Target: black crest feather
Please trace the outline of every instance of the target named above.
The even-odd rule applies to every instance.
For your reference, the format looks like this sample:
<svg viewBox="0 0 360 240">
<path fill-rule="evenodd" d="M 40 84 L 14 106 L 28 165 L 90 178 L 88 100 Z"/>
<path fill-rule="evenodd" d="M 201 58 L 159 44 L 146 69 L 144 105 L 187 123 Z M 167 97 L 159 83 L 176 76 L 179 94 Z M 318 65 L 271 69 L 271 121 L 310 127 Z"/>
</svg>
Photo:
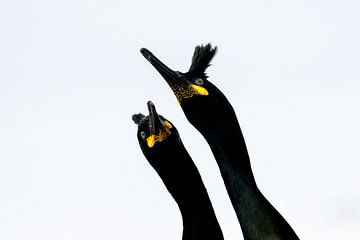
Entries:
<svg viewBox="0 0 360 240">
<path fill-rule="evenodd" d="M 142 113 L 137 113 L 139 114 L 133 114 L 132 116 L 132 120 L 133 120 L 135 124 L 139 124 L 145 117 Z"/>
<path fill-rule="evenodd" d="M 189 71 L 189 73 L 196 75 L 202 75 L 206 78 L 205 69 L 210 66 L 210 62 L 216 53 L 217 49 L 217 47 L 212 48 L 211 44 L 207 44 L 207 45 L 203 46 L 205 45 L 196 46 L 194 52 L 192 59 L 192 62 Z"/>
</svg>

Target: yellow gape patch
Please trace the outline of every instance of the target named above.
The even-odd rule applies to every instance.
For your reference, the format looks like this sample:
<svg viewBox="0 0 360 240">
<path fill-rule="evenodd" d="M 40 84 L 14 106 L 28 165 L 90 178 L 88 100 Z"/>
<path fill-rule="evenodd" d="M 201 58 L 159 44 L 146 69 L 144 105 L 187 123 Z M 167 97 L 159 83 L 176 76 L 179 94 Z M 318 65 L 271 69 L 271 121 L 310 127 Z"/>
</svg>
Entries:
<svg viewBox="0 0 360 240">
<path fill-rule="evenodd" d="M 151 148 L 157 143 L 155 142 L 161 142 L 165 140 L 171 133 L 170 128 L 171 130 L 172 126 L 168 121 L 164 120 L 163 122 L 164 124 L 164 128 L 160 129 L 160 130 L 159 134 L 155 135 L 153 134 L 147 138 L 146 139 L 148 147 Z"/>
<path fill-rule="evenodd" d="M 181 104 L 181 101 L 185 98 L 190 98 L 194 96 L 195 95 L 201 95 L 205 96 L 209 95 L 208 91 L 203 87 L 195 85 L 190 85 L 185 87 L 176 85 L 171 86 L 171 88 L 173 91 L 179 103 Z"/>
</svg>

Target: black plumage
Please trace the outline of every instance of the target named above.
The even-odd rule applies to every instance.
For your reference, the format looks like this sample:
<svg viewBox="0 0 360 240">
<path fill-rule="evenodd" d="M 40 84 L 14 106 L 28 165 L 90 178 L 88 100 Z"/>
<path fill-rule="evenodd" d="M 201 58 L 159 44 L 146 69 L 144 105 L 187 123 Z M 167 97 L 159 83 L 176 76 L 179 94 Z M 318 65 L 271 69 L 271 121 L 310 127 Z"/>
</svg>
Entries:
<svg viewBox="0 0 360 240">
<path fill-rule="evenodd" d="M 145 57 L 157 70 L 163 77 L 169 85 L 175 94 L 188 120 L 206 139 L 216 159 L 229 196 L 236 213 L 242 229 L 245 240 L 253 240 L 276 239 L 289 240 L 298 239 L 296 234 L 288 223 L 281 215 L 268 201 L 259 190 L 255 181 L 252 171 L 249 157 L 244 139 L 235 113 L 230 103 L 221 91 L 207 79 L 205 71 L 216 52 L 216 48 L 212 48 L 210 44 L 203 46 L 197 46 L 193 56 L 191 66 L 189 71 L 185 73 L 174 71 L 169 68 L 152 54 L 148 49 L 141 49 L 141 52 Z"/>
<path fill-rule="evenodd" d="M 205 70 L 210 66 L 210 62 L 211 60 L 214 56 L 216 54 L 217 48 L 212 48 L 210 44 L 208 44 L 204 46 L 197 46 L 194 51 L 194 53 L 192 59 L 191 65 L 188 72 L 192 75 L 197 76 L 201 76 L 206 77 Z"/>
<path fill-rule="evenodd" d="M 156 112 L 154 104 L 148 102 L 149 115 L 145 117 L 142 113 L 133 115 L 133 120 L 138 126 L 137 138 L 144 155 L 163 181 L 166 187 L 174 199 L 177 203 L 181 213 L 183 222 L 183 240 L 201 240 L 205 239 L 218 240 L 224 240 L 223 235 L 217 220 L 205 187 L 198 171 L 190 156 L 183 145 L 177 130 L 174 125 Z"/>
</svg>

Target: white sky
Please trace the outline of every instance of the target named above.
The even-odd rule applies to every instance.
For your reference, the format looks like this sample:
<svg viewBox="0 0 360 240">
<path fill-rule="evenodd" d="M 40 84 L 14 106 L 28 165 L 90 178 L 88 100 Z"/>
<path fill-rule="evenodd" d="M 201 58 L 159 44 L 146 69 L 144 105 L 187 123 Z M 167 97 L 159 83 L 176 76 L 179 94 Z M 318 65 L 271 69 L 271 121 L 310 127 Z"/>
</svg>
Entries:
<svg viewBox="0 0 360 240">
<path fill-rule="evenodd" d="M 360 125 L 359 91 L 360 83 L 360 2 L 355 0 L 256 1 L 149 1 L 95 0 L 35 1 L 0 0 L 0 238 L 5 240 L 152 239 L 160 240 L 181 239 L 181 218 L 176 206 L 159 178 L 142 155 L 135 136 L 136 127 L 131 120 L 131 115 L 141 111 L 146 113 L 146 100 L 153 100 L 159 111 L 176 125 L 188 150 L 199 168 L 210 195 L 226 239 L 242 239 L 240 229 L 225 192 L 217 166 L 206 143 L 200 135 L 186 120 L 172 93 L 160 76 L 139 53 L 140 47 L 147 47 L 174 69 L 185 71 L 189 66 L 194 46 L 198 44 L 211 42 L 220 48 L 209 71 L 210 78 L 227 96 L 236 110 L 249 150 L 256 179 L 261 190 L 291 224 L 302 239 L 360 239 L 360 233 Z"/>
</svg>

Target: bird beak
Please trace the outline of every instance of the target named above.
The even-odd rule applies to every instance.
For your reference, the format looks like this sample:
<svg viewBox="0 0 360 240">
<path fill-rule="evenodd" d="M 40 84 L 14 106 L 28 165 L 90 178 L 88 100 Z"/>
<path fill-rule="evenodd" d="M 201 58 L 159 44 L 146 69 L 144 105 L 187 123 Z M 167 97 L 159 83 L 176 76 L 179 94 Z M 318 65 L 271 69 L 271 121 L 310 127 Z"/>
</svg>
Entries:
<svg viewBox="0 0 360 240">
<path fill-rule="evenodd" d="M 177 83 L 178 85 L 179 81 L 179 76 L 178 72 L 174 71 L 168 67 L 157 58 L 148 50 L 146 48 L 142 48 L 140 51 L 142 54 L 154 67 L 162 76 L 167 82 L 170 86 L 171 86 Z"/>
<path fill-rule="evenodd" d="M 154 146 L 157 140 L 156 141 L 156 136 L 158 136 L 158 135 L 164 127 L 156 111 L 155 106 L 151 101 L 148 101 L 147 106 L 148 106 L 149 114 L 149 128 L 150 136 L 146 139 L 148 147 L 150 147 L 150 148 Z"/>
<path fill-rule="evenodd" d="M 147 106 L 148 106 L 149 114 L 149 125 L 150 135 L 158 135 L 162 127 L 163 129 L 164 127 L 156 111 L 155 106 L 151 101 L 148 101 Z"/>
<path fill-rule="evenodd" d="M 140 51 L 142 54 L 154 67 L 162 76 L 168 84 L 173 91 L 180 105 L 183 98 L 189 98 L 195 95 L 201 95 L 205 96 L 209 95 L 208 90 L 201 86 L 197 86 L 184 78 L 182 73 L 172 70 L 163 63 L 157 58 L 148 50 L 146 48 L 142 48 Z"/>
</svg>

